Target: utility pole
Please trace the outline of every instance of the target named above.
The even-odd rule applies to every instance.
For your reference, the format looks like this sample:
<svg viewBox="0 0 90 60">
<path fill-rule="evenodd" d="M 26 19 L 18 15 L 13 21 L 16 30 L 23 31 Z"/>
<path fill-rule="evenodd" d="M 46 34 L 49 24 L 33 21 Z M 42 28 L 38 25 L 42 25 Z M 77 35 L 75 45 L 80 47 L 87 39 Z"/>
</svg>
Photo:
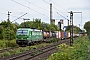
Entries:
<svg viewBox="0 0 90 60">
<path fill-rule="evenodd" d="M 67 18 L 68 22 L 68 27 L 69 25 L 69 20 Z"/>
<path fill-rule="evenodd" d="M 8 40 L 10 40 L 10 36 L 11 38 L 10 33 L 10 13 L 12 13 L 8 11 L 8 22 L 9 32 L 9 36 Z"/>
<path fill-rule="evenodd" d="M 12 13 L 8 11 L 8 17 L 7 21 L 8 23 L 8 27 L 6 35 L 8 35 L 6 37 L 8 40 L 7 48 L 8 46 L 8 45 L 10 42 L 11 37 L 10 34 L 11 36 L 10 31 L 11 28 L 10 27 L 11 22 L 10 24 L 10 13 Z"/>
<path fill-rule="evenodd" d="M 10 18 L 10 13 L 12 13 L 8 11 L 8 21 Z"/>
<path fill-rule="evenodd" d="M 70 32 L 70 46 L 72 46 L 73 42 L 73 13 L 83 13 L 81 12 L 74 12 L 70 11 L 69 14 L 70 12 L 70 27 L 71 25 Z"/>
</svg>

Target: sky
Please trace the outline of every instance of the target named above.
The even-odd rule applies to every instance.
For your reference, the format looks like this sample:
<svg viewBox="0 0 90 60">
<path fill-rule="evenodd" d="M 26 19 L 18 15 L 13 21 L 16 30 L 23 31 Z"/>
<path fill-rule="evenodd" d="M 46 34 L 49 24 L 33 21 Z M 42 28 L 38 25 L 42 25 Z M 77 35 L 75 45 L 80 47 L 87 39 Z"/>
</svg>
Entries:
<svg viewBox="0 0 90 60">
<path fill-rule="evenodd" d="M 57 26 L 58 20 L 59 22 L 61 18 L 62 19 L 64 20 L 64 26 L 66 26 L 68 22 L 67 23 L 67 19 L 70 19 L 70 13 L 67 13 L 71 11 L 76 12 L 83 12 L 81 13 L 74 13 L 73 18 L 73 23 L 75 26 L 79 26 L 79 24 L 83 26 L 80 26 L 81 29 L 83 29 L 83 27 L 85 23 L 85 22 L 90 21 L 90 0 L 3 0 L 1 1 L 0 2 L 0 22 L 1 22 L 8 19 L 8 11 L 12 12 L 10 14 L 10 19 L 11 23 L 13 20 L 13 23 L 16 22 L 20 24 L 22 22 L 24 22 L 23 18 L 28 19 L 30 19 L 31 22 L 33 19 L 34 17 L 34 19 L 37 18 L 41 19 L 42 22 L 50 23 L 50 3 L 52 3 L 52 18 L 55 19 L 55 23 Z M 24 16 L 19 19 L 15 21 L 14 20 L 21 16 L 23 15 L 24 15 Z M 23 14 L 27 13 L 26 15 Z M 58 15 L 57 13 L 58 11 Z"/>
</svg>

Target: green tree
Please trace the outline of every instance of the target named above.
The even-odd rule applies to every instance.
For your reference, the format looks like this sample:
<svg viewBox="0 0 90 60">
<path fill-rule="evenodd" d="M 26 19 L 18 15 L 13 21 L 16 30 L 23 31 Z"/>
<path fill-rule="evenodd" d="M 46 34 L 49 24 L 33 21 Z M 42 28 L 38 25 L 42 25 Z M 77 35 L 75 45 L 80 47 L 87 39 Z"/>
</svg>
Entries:
<svg viewBox="0 0 90 60">
<path fill-rule="evenodd" d="M 0 26 L 0 39 L 3 39 L 3 28 L 4 27 Z"/>
<path fill-rule="evenodd" d="M 60 29 L 54 24 L 50 24 L 50 30 L 52 31 L 56 31 Z"/>
<path fill-rule="evenodd" d="M 42 22 L 42 30 L 50 30 L 50 27 L 48 23 L 46 23 Z"/>
<path fill-rule="evenodd" d="M 89 21 L 85 23 L 84 28 L 89 36 L 90 32 L 90 21 Z"/>
<path fill-rule="evenodd" d="M 18 27 L 16 24 L 10 22 L 10 20 L 6 20 L 8 21 L 4 21 L 0 23 L 0 32 L 1 30 L 0 37 L 1 35 L 0 39 L 7 39 L 5 40 L 9 39 L 10 40 L 15 39 L 16 33 L 16 31 Z"/>
<path fill-rule="evenodd" d="M 20 25 L 20 27 L 24 27 L 25 29 L 25 27 L 34 28 L 41 29 L 41 19 L 36 19 L 38 18 L 34 19 L 33 20 L 33 21 L 22 22 Z"/>
<path fill-rule="evenodd" d="M 80 28 L 76 26 L 73 26 L 73 30 L 75 34 L 76 33 L 82 32 Z M 66 30 L 64 30 L 70 32 L 70 30 L 71 26 L 69 26 L 71 25 L 67 26 Z"/>
<path fill-rule="evenodd" d="M 47 30 L 56 31 L 60 29 L 55 25 L 53 24 L 44 23 L 46 22 L 41 22 L 41 19 L 36 19 L 38 18 L 34 19 L 33 20 L 33 21 L 22 22 L 20 25 L 20 27 L 25 27 L 25 23 L 26 25 L 26 27 L 35 28 L 39 29 L 40 30 Z"/>
</svg>

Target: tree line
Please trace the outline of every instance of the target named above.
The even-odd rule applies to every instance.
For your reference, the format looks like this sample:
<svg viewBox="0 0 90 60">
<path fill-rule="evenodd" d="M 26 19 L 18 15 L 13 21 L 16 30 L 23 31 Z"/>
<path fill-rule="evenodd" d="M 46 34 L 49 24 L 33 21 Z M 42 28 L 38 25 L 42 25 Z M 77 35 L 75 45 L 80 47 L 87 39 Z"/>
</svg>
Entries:
<svg viewBox="0 0 90 60">
<path fill-rule="evenodd" d="M 0 23 L 0 39 L 11 40 L 16 38 L 16 32 L 18 28 L 35 28 L 41 30 L 45 30 L 58 31 L 59 29 L 56 25 L 52 24 L 44 23 L 46 22 L 41 22 L 41 19 L 36 19 L 38 18 L 34 19 L 32 20 L 34 21 L 29 21 L 23 22 L 20 24 L 16 23 L 18 22 L 12 23 L 11 24 L 10 20 L 5 21 L 4 19 L 4 21 Z"/>
<path fill-rule="evenodd" d="M 84 28 L 86 31 L 87 35 L 90 35 L 90 21 L 89 21 L 84 24 Z"/>
<path fill-rule="evenodd" d="M 5 21 L 5 20 L 0 23 L 0 40 L 4 39 L 5 40 L 9 40 L 16 39 L 16 32 L 18 28 L 35 28 L 40 30 L 44 30 L 48 31 L 46 30 L 53 31 L 59 31 L 61 30 L 57 27 L 58 26 L 54 24 L 50 24 L 43 22 L 41 22 L 41 19 L 35 18 L 37 19 L 33 19 L 33 21 L 29 21 L 23 22 L 20 24 L 16 23 L 18 22 L 13 23 L 9 20 Z M 74 33 L 79 33 L 81 30 L 79 27 L 74 26 Z M 64 30 L 70 32 L 70 26 L 67 26 L 66 30 Z M 62 31 L 63 31 L 63 30 L 62 29 Z"/>
</svg>

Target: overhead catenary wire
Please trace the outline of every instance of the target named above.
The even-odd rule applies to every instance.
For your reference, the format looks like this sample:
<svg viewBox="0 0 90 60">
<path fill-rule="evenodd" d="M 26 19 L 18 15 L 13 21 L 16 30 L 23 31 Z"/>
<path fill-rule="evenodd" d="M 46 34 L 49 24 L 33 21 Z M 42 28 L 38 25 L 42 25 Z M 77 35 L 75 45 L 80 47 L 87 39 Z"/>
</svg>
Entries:
<svg viewBox="0 0 90 60">
<path fill-rule="evenodd" d="M 1 14 L 8 15 L 8 14 L 0 12 Z M 11 15 L 10 16 L 18 18 L 16 17 L 18 16 Z"/>
<path fill-rule="evenodd" d="M 11 14 L 10 16 L 17 18 L 17 19 L 14 20 L 22 19 L 24 18 L 20 18 L 19 16 L 19 18 L 16 16 Z M 0 9 L 4 10 L 9 11 L 8 9 L 0 8 Z M 8 15 L 8 14 L 1 12 L 0 13 L 1 14 Z M 23 13 L 21 12 L 20 12 L 18 13 Z M 24 13 L 26 13 L 25 11 Z M 11 10 L 10 9 L 10 11 L 11 11 Z M 16 11 L 15 10 L 15 12 L 16 12 Z"/>
<path fill-rule="evenodd" d="M 16 19 L 11 22 L 13 22 L 19 19 L 25 15 L 28 13 L 26 13 Z"/>
<path fill-rule="evenodd" d="M 1 9 L 6 11 L 12 11 L 4 8 L 0 8 Z M 19 11 L 17 12 L 17 11 L 14 11 L 15 13 L 27 13 L 27 12 L 20 12 Z M 17 16 L 14 15 L 9 15 L 13 17 L 19 18 Z M 0 14 L 8 15 L 6 13 L 0 12 Z M 28 13 L 29 15 L 30 13 Z M 13 12 L 13 11 L 12 12 Z"/>
<path fill-rule="evenodd" d="M 51 4 L 47 2 L 48 1 L 42 0 L 48 4 Z"/>
<path fill-rule="evenodd" d="M 53 8 L 54 8 L 58 11 L 65 15 L 64 13 L 63 13 L 59 10 L 53 6 Z M 67 14 L 66 16 L 68 17 Z"/>
<path fill-rule="evenodd" d="M 51 0 L 49 0 L 61 8 L 65 11 L 68 12 L 67 10 L 63 8 L 59 5 Z"/>
<path fill-rule="evenodd" d="M 31 1 L 24 0 L 27 2 L 43 10 L 49 11 L 39 6 L 35 5 L 36 4 L 29 2 Z"/>
<path fill-rule="evenodd" d="M 10 0 L 18 4 L 31 10 L 35 12 L 40 14 L 49 18 L 49 17 L 33 9 L 22 4 L 13 0 Z"/>
<path fill-rule="evenodd" d="M 2 14 L 7 15 L 7 14 L 0 12 Z"/>
<path fill-rule="evenodd" d="M 59 10 L 53 6 L 51 6 L 60 12 L 61 13 L 67 16 L 68 18 L 68 16 Z M 46 2 L 48 1 L 43 0 L 45 3 L 49 4 L 51 3 Z"/>
<path fill-rule="evenodd" d="M 57 12 L 56 13 L 62 17 L 67 20 L 70 20 L 68 19 Z"/>
</svg>

